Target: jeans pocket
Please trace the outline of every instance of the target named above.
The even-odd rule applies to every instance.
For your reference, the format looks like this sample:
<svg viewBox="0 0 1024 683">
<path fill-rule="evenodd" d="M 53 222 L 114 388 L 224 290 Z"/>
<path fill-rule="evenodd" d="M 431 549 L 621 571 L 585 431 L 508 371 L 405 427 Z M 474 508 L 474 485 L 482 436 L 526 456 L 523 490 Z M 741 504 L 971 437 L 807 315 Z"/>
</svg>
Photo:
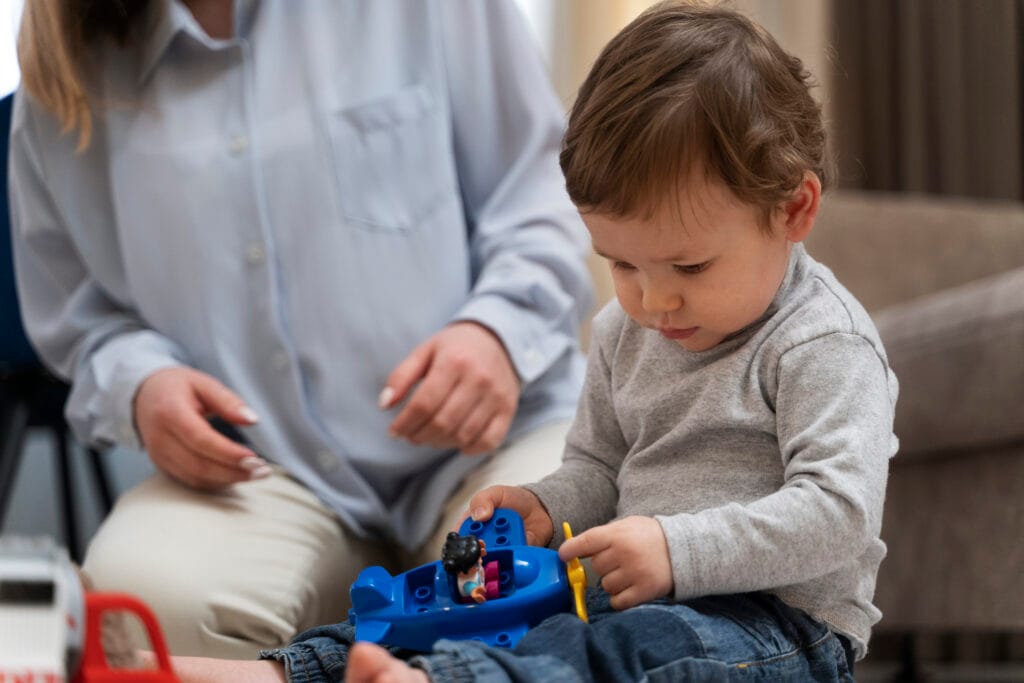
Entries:
<svg viewBox="0 0 1024 683">
<path fill-rule="evenodd" d="M 765 658 L 781 657 L 792 654 L 800 649 L 800 644 L 787 637 L 788 626 L 779 619 L 772 596 L 754 593 L 750 594 L 727 596 L 718 596 L 701 599 L 707 605 L 702 609 L 707 609 L 730 622 L 750 639 Z"/>
<path fill-rule="evenodd" d="M 370 101 L 335 111 L 328 122 L 341 213 L 356 227 L 389 230 L 407 230 L 416 227 L 443 204 L 458 197 L 456 176 L 451 148 L 451 134 L 442 108 L 424 84 L 416 84 Z"/>
</svg>

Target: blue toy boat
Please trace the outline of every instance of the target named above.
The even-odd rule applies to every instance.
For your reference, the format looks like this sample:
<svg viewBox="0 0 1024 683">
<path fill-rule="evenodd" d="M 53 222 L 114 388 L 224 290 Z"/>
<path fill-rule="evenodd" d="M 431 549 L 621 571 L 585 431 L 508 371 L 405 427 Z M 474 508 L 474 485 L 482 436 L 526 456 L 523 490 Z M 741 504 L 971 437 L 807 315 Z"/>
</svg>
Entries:
<svg viewBox="0 0 1024 683">
<path fill-rule="evenodd" d="M 499 596 L 482 603 L 464 602 L 458 592 L 455 579 L 445 571 L 439 560 L 392 577 L 383 567 L 375 566 L 363 570 L 351 588 L 352 607 L 348 618 L 355 627 L 357 640 L 427 652 L 438 639 L 476 639 L 493 646 L 513 647 L 532 626 L 559 612 L 574 611 L 574 595 L 565 566 L 554 550 L 527 545 L 522 520 L 516 512 L 498 508 L 488 522 L 464 521 L 459 535 L 471 534 L 486 542 L 486 562 L 497 561 Z"/>
</svg>

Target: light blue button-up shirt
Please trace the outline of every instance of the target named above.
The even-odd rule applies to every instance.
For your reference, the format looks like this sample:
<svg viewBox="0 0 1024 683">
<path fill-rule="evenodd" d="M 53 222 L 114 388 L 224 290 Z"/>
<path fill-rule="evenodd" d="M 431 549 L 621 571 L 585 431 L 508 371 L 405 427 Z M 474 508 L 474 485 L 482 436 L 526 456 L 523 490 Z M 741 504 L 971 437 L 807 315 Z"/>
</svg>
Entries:
<svg viewBox="0 0 1024 683">
<path fill-rule="evenodd" d="M 18 95 L 12 132 L 11 203 L 18 279 L 26 326 L 43 359 L 74 384 L 66 413 L 77 435 L 92 442 L 138 446 L 130 405 L 140 381 L 159 368 L 185 363 L 220 378 L 262 417 L 243 434 L 258 453 L 286 467 L 354 528 L 415 546 L 429 533 L 444 499 L 478 459 L 389 439 L 386 429 L 394 414 L 378 410 L 375 400 L 391 370 L 418 344 L 455 320 L 476 320 L 499 334 L 524 385 L 511 436 L 572 413 L 583 376 L 576 331 L 590 304 L 585 232 L 567 197 L 556 162 L 564 116 L 521 18 L 509 1 L 238 1 L 233 40 L 211 40 L 179 2 L 156 2 L 137 47 L 104 47 L 98 59 L 95 134 L 86 152 L 25 94 Z"/>
</svg>

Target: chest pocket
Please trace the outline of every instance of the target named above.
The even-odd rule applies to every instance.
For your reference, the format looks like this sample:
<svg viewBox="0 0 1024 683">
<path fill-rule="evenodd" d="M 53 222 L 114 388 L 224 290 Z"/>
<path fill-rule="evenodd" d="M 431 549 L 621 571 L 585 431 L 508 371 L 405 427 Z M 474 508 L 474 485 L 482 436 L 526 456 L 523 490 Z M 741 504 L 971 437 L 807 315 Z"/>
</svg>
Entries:
<svg viewBox="0 0 1024 683">
<path fill-rule="evenodd" d="M 341 210 L 346 219 L 357 227 L 388 230 L 409 230 L 417 227 L 447 201 L 455 200 L 457 192 L 448 137 L 440 109 L 425 86 L 416 85 L 366 103 L 339 110 L 330 119 L 330 133 Z"/>
</svg>

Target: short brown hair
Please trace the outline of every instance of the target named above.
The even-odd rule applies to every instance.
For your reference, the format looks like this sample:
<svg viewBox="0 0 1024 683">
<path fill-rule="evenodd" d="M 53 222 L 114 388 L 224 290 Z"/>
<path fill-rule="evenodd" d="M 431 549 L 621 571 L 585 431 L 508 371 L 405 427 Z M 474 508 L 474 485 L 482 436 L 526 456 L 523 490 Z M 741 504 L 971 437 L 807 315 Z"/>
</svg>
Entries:
<svg viewBox="0 0 1024 683">
<path fill-rule="evenodd" d="M 826 150 L 826 137 L 820 107 L 810 95 L 811 78 L 799 59 L 787 54 L 764 29 L 732 9 L 671 0 L 654 5 L 622 30 L 603 50 L 582 86 L 572 109 L 560 159 L 570 197 L 581 210 L 626 215 L 655 210 L 675 192 L 692 168 L 701 168 L 725 182 L 740 200 L 763 208 L 765 218 L 797 188 L 807 170 L 816 173 L 824 188 L 830 184 L 834 172 Z"/>
</svg>

